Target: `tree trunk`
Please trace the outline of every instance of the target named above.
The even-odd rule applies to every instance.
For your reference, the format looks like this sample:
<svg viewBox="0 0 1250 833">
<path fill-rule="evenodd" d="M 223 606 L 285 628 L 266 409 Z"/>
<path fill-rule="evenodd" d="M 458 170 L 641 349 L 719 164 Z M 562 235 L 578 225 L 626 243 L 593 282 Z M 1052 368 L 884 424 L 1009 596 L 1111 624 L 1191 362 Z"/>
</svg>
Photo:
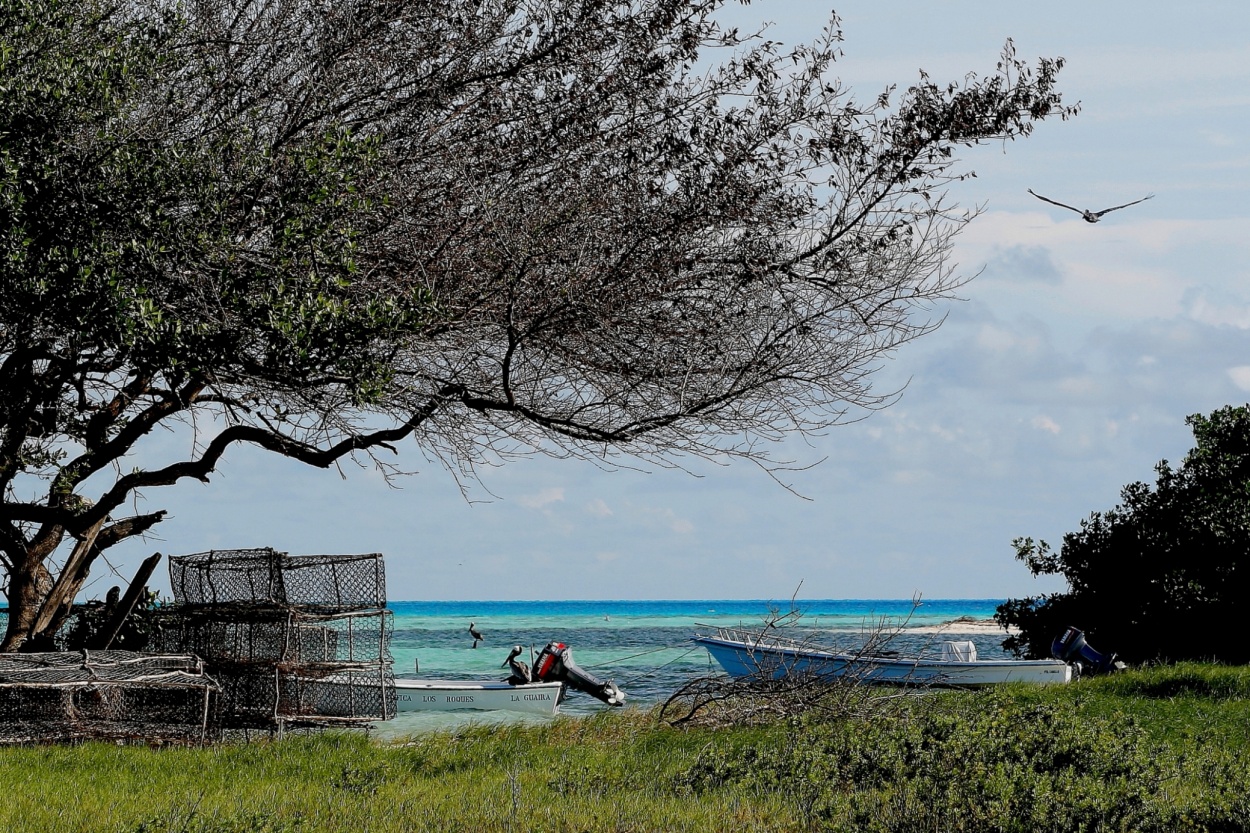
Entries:
<svg viewBox="0 0 1250 833">
<path fill-rule="evenodd" d="M 32 650 L 55 650 L 51 640 L 71 614 L 73 602 L 89 575 L 90 567 L 97 553 L 94 547 L 97 536 L 106 519 L 102 518 L 89 528 L 77 542 L 50 591 L 46 594 L 29 636 L 29 640 L 41 643 Z"/>
<path fill-rule="evenodd" d="M 0 645 L 0 652 L 55 650 L 52 637 L 68 617 L 73 601 L 89 574 L 90 566 L 97 552 L 93 546 L 105 519 L 101 519 L 86 531 L 78 541 L 55 581 L 43 562 L 54 547 L 49 547 L 47 553 L 31 549 L 15 564 L 10 578 L 8 627 L 3 641 Z"/>
<path fill-rule="evenodd" d="M 52 586 L 51 576 L 36 557 L 28 555 L 24 561 L 16 563 L 10 577 L 8 593 L 8 620 L 6 633 L 0 645 L 0 652 L 16 652 L 25 643 L 44 601 Z"/>
</svg>

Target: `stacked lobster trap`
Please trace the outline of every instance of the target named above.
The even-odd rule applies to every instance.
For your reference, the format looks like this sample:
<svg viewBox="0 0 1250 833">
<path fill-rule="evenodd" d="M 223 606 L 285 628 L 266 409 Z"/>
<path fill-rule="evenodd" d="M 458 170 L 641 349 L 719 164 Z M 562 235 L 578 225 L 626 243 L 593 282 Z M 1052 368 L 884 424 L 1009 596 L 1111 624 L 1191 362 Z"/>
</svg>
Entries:
<svg viewBox="0 0 1250 833">
<path fill-rule="evenodd" d="M 154 650 L 193 654 L 203 659 L 220 688 L 214 724 L 223 731 L 261 729 L 281 732 L 287 729 L 359 725 L 394 717 L 395 691 L 389 640 L 393 626 L 391 612 L 386 609 L 384 564 L 381 554 L 293 556 L 267 548 L 240 550 L 219 550 L 169 558 L 174 604 L 165 610 Z"/>
<path fill-rule="evenodd" d="M 0 744 L 47 743 L 104 740 L 182 743 L 202 743 L 212 736 L 218 684 L 205 673 L 204 663 L 194 656 L 141 654 L 127 651 L 82 651 L 76 652 L 0 654 Z"/>
</svg>

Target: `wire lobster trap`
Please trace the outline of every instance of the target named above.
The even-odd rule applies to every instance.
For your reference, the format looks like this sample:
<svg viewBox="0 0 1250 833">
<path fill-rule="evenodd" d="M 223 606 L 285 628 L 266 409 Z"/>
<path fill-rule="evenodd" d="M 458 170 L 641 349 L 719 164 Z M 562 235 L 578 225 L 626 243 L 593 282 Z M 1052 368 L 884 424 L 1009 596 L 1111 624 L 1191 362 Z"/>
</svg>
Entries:
<svg viewBox="0 0 1250 833">
<path fill-rule="evenodd" d="M 395 688 L 389 644 L 394 616 L 386 607 L 384 566 L 381 554 L 293 556 L 267 548 L 244 550 L 222 550 L 172 557 L 169 561 L 175 604 L 163 611 L 154 644 L 161 650 L 194 654 L 204 659 L 222 687 L 215 725 L 222 731 L 366 724 L 395 716 Z"/>
<path fill-rule="evenodd" d="M 127 651 L 83 652 L 0 654 L 0 744 L 74 742 L 88 740 L 109 740 L 176 743 L 203 743 L 213 734 L 219 684 L 205 673 L 204 663 L 194 656 L 140 654 Z"/>
<path fill-rule="evenodd" d="M 163 613 L 155 644 L 160 650 L 194 654 L 211 663 L 260 664 L 292 666 L 351 664 L 392 664 L 389 646 L 393 625 L 393 613 L 385 609 L 359 610 L 328 614 L 288 606 L 236 604 L 174 607 Z"/>
<path fill-rule="evenodd" d="M 221 665 L 218 671 L 222 707 L 217 718 L 217 725 L 221 730 L 306 728 L 313 727 L 356 726 L 395 717 L 396 703 L 393 672 L 390 667 L 378 665 L 350 668 L 258 666 L 254 665 Z"/>
<path fill-rule="evenodd" d="M 269 548 L 217 550 L 169 558 L 172 590 L 177 604 L 216 605 L 238 603 L 285 605 L 329 611 L 354 610 L 385 607 L 386 601 L 385 574 L 382 554 L 292 556 Z"/>
<path fill-rule="evenodd" d="M 390 610 L 360 610 L 333 614 L 311 613 L 291 606 L 231 605 L 185 606 L 170 610 L 159 632 L 158 643 L 163 650 L 192 653 L 205 659 L 222 688 L 218 721 L 223 728 L 260 728 L 265 726 L 362 724 L 394 717 L 395 691 L 389 642 L 394 618 Z"/>
</svg>

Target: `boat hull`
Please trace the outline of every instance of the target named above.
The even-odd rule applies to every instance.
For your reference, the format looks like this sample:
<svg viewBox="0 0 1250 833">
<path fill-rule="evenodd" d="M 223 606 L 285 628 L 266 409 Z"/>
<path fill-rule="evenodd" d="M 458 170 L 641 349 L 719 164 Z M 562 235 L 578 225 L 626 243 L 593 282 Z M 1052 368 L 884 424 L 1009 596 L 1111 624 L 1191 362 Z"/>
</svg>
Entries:
<svg viewBox="0 0 1250 833">
<path fill-rule="evenodd" d="M 396 678 L 396 713 L 432 711 L 497 710 L 553 715 L 557 713 L 563 690 L 561 682 L 543 682 L 520 685 L 511 685 L 503 681 L 419 680 Z"/>
<path fill-rule="evenodd" d="M 699 635 L 693 641 L 703 646 L 731 677 L 757 677 L 779 679 L 791 676 L 809 676 L 820 679 L 848 678 L 876 684 L 975 687 L 1014 682 L 1061 684 L 1071 682 L 1072 672 L 1070 665 L 1058 660 L 977 660 L 964 662 L 922 658 L 891 658 L 837 653 L 774 641 L 758 642 Z"/>
</svg>

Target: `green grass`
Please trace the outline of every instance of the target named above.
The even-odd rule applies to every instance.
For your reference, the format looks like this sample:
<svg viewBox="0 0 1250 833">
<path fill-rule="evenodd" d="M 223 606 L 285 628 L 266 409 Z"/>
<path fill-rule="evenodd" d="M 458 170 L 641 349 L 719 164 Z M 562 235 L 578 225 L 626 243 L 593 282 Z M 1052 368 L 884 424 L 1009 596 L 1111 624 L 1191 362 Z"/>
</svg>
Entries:
<svg viewBox="0 0 1250 833">
<path fill-rule="evenodd" d="M 1250 669 L 1197 665 L 1148 669 L 1056 688 L 1013 687 L 900 699 L 871 719 L 788 719 L 757 727 L 674 729 L 643 712 L 625 711 L 543 725 L 481 728 L 420 736 L 385 745 L 357 735 L 331 735 L 198 749 L 107 746 L 0 748 L 0 782 L 9 788 L 0 806 L 0 825 L 10 830 L 98 831 L 406 831 L 443 830 L 640 831 L 803 830 L 890 831 L 1247 830 L 1250 819 Z"/>
</svg>

